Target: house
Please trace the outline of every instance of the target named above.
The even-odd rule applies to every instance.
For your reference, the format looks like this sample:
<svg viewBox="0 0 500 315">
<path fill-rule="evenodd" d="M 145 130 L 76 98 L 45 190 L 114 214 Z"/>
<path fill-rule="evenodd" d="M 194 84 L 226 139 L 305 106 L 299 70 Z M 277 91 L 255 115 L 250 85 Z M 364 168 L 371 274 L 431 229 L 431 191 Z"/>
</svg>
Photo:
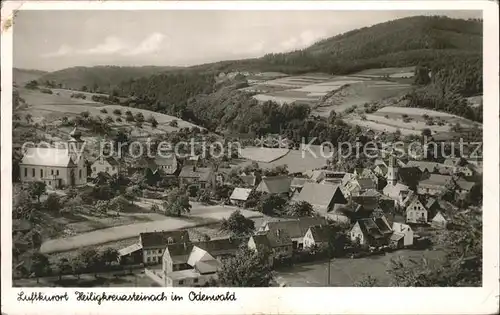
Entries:
<svg viewBox="0 0 500 315">
<path fill-rule="evenodd" d="M 236 187 L 233 191 L 230 197 L 230 202 L 234 205 L 241 206 L 245 205 L 244 204 L 247 200 L 249 196 L 252 191 L 252 189 L 246 188 L 242 188 Z"/>
<path fill-rule="evenodd" d="M 202 189 L 214 187 L 215 185 L 215 180 L 216 180 L 214 171 L 210 168 L 199 168 L 193 165 L 186 165 L 188 166 L 183 166 L 179 174 L 179 181 L 181 186 L 193 185 L 197 185 Z"/>
<path fill-rule="evenodd" d="M 399 183 L 396 183 L 392 185 L 388 184 L 384 187 L 383 191 L 383 195 L 395 201 L 396 205 L 400 207 L 405 207 L 405 206 L 413 194 L 414 194 L 412 190 L 409 189 L 409 187 L 403 184 Z"/>
<path fill-rule="evenodd" d="M 349 183 L 348 182 L 344 188 L 344 192 L 346 195 L 346 197 L 353 196 L 357 196 L 363 193 L 368 190 L 373 189 L 377 189 L 377 185 L 376 184 L 372 179 L 368 178 L 353 178 Z"/>
<path fill-rule="evenodd" d="M 407 207 L 405 212 L 406 220 L 407 223 L 419 224 L 423 224 L 427 223 L 428 217 L 428 211 L 425 207 L 422 202 L 418 197 L 414 197 Z"/>
<path fill-rule="evenodd" d="M 348 203 L 341 190 L 340 189 L 339 185 L 326 185 L 307 182 L 304 186 L 301 192 L 294 200 L 297 201 L 304 201 L 310 203 L 315 211 L 320 215 L 331 218 L 333 220 L 344 221 L 349 221 L 349 219 L 344 215 L 337 211 Z"/>
<path fill-rule="evenodd" d="M 425 207 L 427 210 L 428 214 L 428 218 L 433 218 L 437 213 L 438 212 L 443 209 L 438 199 L 437 199 L 430 197 L 426 200 Z"/>
<path fill-rule="evenodd" d="M 143 262 L 143 255 L 142 246 L 140 243 L 136 243 L 121 249 L 119 250 L 118 251 L 118 260 L 120 264 L 125 265 L 135 264 L 139 264 Z"/>
<path fill-rule="evenodd" d="M 276 230 L 260 231 L 251 236 L 248 242 L 248 247 L 253 250 L 256 251 L 264 250 L 268 251 L 272 254 L 269 261 L 271 265 L 274 261 L 273 258 L 279 256 L 285 258 L 291 258 L 293 250 L 293 246 L 292 239 L 285 230 L 276 229 Z"/>
<path fill-rule="evenodd" d="M 277 219 L 272 219 L 264 222 L 261 226 L 258 231 L 260 232 L 282 230 L 286 231 L 292 240 L 292 244 L 294 249 L 303 247 L 304 239 L 305 234 L 311 226 L 318 225 L 327 225 L 326 219 L 321 217 L 301 217 L 303 218 Z"/>
<path fill-rule="evenodd" d="M 115 175 L 120 173 L 120 167 L 119 163 L 115 158 L 111 156 L 105 157 L 101 155 L 93 162 L 91 166 L 92 174 L 94 177 L 99 173 L 103 172 L 108 174 L 111 176 Z"/>
<path fill-rule="evenodd" d="M 387 172 L 387 166 L 384 164 L 379 164 L 381 165 L 376 165 L 373 169 L 373 171 L 376 175 L 381 176 L 386 176 Z"/>
<path fill-rule="evenodd" d="M 414 233 L 412 229 L 409 225 L 401 223 L 395 222 L 393 222 L 392 227 L 393 234 L 390 239 L 391 243 L 396 248 L 401 248 L 413 245 L 414 237 Z"/>
<path fill-rule="evenodd" d="M 462 181 L 461 179 L 456 181 L 456 190 L 454 191 L 458 192 L 459 198 L 462 199 L 466 198 L 476 184 L 476 183 L 463 180 Z"/>
<path fill-rule="evenodd" d="M 355 221 L 359 219 L 364 218 L 370 217 L 373 212 L 378 208 L 378 204 L 379 198 L 375 196 L 354 196 L 350 198 L 352 202 L 350 205 L 352 207 L 344 209 L 344 213 L 349 216 L 352 221 Z"/>
<path fill-rule="evenodd" d="M 284 195 L 288 196 L 290 192 L 291 183 L 293 178 L 286 176 L 269 176 L 271 177 L 264 176 L 259 184 L 255 190 L 263 193 Z"/>
<path fill-rule="evenodd" d="M 326 171 L 324 178 L 319 182 L 322 184 L 340 185 L 346 173 L 344 172 L 340 172 L 328 171 L 327 173 Z"/>
<path fill-rule="evenodd" d="M 439 211 L 433 218 L 431 222 L 431 226 L 435 228 L 438 228 L 443 229 L 447 227 L 448 221 L 447 216 L 445 216 L 443 212 Z"/>
<path fill-rule="evenodd" d="M 79 186 L 87 184 L 87 169 L 84 158 L 82 155 L 82 147 L 84 142 L 81 138 L 81 133 L 75 128 L 70 134 L 70 139 L 68 140 L 66 148 L 28 148 L 25 153 L 19 165 L 20 175 L 21 182 L 43 182 L 50 188 L 55 189 L 66 186 Z"/>
<path fill-rule="evenodd" d="M 154 165 L 156 166 L 156 170 L 154 171 L 158 170 L 163 174 L 169 176 L 171 176 L 175 174 L 178 168 L 179 164 L 177 158 L 174 154 L 168 154 L 170 155 L 164 157 L 162 156 L 156 156 L 154 159 Z"/>
<path fill-rule="evenodd" d="M 162 276 L 165 287 L 200 287 L 205 286 L 217 280 L 217 271 L 221 263 L 205 250 L 195 245 L 188 243 L 180 243 L 178 244 L 168 245 L 165 249 L 162 259 Z"/>
<path fill-rule="evenodd" d="M 362 169 L 358 175 L 357 174 L 358 179 L 371 179 L 374 183 L 376 187 L 378 184 L 379 179 L 375 172 L 368 168 L 363 168 L 365 169 Z"/>
<path fill-rule="evenodd" d="M 333 227 L 329 225 L 316 225 L 310 227 L 307 231 L 304 237 L 304 241 L 303 248 L 310 248 L 314 246 L 321 246 L 329 243 L 335 233 Z"/>
<path fill-rule="evenodd" d="M 225 238 L 212 239 L 207 241 L 194 242 L 193 245 L 206 251 L 216 259 L 222 262 L 227 258 L 235 256 L 238 250 L 242 244 L 246 244 L 249 238 L 239 238 L 227 237 Z"/>
<path fill-rule="evenodd" d="M 415 161 L 413 160 L 408 162 L 406 166 L 409 167 L 417 167 L 423 172 L 427 172 L 431 174 L 434 173 L 440 173 L 438 172 L 446 173 L 450 173 L 453 171 L 453 167 L 450 166 L 445 164 L 427 161 Z"/>
<path fill-rule="evenodd" d="M 357 242 L 361 245 L 376 246 L 374 247 L 382 246 L 388 244 L 391 233 L 392 235 L 392 230 L 387 220 L 383 216 L 378 218 L 366 218 L 358 220 L 349 233 L 350 238 L 352 242 Z"/>
<path fill-rule="evenodd" d="M 418 185 L 418 184 L 423 178 L 427 178 L 429 175 L 429 173 L 425 171 L 423 172 L 417 167 L 402 167 L 398 169 L 397 180 L 399 182 L 409 187 L 410 189 L 415 190 Z"/>
<path fill-rule="evenodd" d="M 435 196 L 440 195 L 446 192 L 453 184 L 453 180 L 452 176 L 436 174 L 430 174 L 429 178 L 424 180 L 420 181 L 417 187 L 417 193 L 420 195 L 428 195 Z"/>
<path fill-rule="evenodd" d="M 148 265 L 153 264 L 160 263 L 166 245 L 173 244 L 189 242 L 189 235 L 187 230 L 175 230 L 173 231 L 166 231 L 150 232 L 140 233 L 139 238 L 139 242 L 141 245 L 143 252 L 143 263 Z"/>
</svg>

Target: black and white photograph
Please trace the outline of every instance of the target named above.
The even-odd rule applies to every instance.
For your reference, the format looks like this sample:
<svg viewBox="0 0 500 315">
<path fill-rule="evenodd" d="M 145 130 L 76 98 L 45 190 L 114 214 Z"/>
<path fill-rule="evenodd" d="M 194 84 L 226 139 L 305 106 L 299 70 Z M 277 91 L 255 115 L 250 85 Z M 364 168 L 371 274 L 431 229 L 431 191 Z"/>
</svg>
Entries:
<svg viewBox="0 0 500 315">
<path fill-rule="evenodd" d="M 4 65 L 2 61 L 2 126 L 2 168 L 2 217 L 11 215 L 11 242 L 2 237 L 2 255 L 9 251 L 9 261 L 2 260 L 2 269 L 9 267 L 13 288 L 200 288 L 226 288 L 273 287 L 279 290 L 297 287 L 483 287 L 485 279 L 483 232 L 486 212 L 498 212 L 498 155 L 487 157 L 487 152 L 498 151 L 498 130 L 484 128 L 487 119 L 496 120 L 488 126 L 498 126 L 498 104 L 487 102 L 484 73 L 485 28 L 482 9 L 369 10 L 237 10 L 122 10 L 60 9 L 20 9 L 6 21 L 2 11 L 2 33 L 9 27 L 12 33 L 12 111 L 4 112 Z M 487 228 L 498 243 L 498 221 Z M 484 176 L 490 176 L 496 186 L 487 185 Z"/>
</svg>

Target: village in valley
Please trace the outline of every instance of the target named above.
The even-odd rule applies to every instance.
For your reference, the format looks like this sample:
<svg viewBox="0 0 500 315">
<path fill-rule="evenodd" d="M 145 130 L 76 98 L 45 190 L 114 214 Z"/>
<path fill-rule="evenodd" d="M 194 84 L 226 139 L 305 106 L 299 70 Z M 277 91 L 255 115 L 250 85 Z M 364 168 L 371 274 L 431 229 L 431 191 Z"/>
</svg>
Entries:
<svg viewBox="0 0 500 315">
<path fill-rule="evenodd" d="M 69 75 L 14 69 L 13 137 L 13 286 L 78 287 L 132 286 L 153 287 L 374 286 L 437 286 L 482 285 L 472 270 L 480 270 L 481 256 L 482 179 L 482 90 L 465 94 L 456 105 L 417 108 L 421 91 L 439 83 L 448 75 L 467 75 L 468 71 L 454 73 L 441 64 L 436 71 L 427 57 L 423 63 L 350 72 L 343 77 L 305 70 L 299 74 L 245 68 L 246 64 L 171 74 L 142 73 L 109 92 L 100 82 L 76 86 Z M 139 80 L 175 80 L 196 82 L 174 90 L 185 97 L 173 98 L 174 84 L 165 84 L 171 93 L 150 92 L 162 84 L 151 83 L 141 96 Z M 166 112 L 163 97 L 172 97 L 172 102 L 183 99 L 184 105 Z M 460 98 L 442 94 L 443 99 L 428 104 L 447 104 Z M 128 71 L 132 70 L 97 67 L 96 71 Z M 225 106 L 217 115 L 212 110 L 219 102 Z M 326 141 L 334 148 L 322 155 Z M 201 92 L 207 81 L 214 90 Z M 352 144 L 345 152 L 339 144 Z M 369 151 L 356 150 L 372 144 Z M 230 119 L 222 113 L 234 112 Z M 433 96 L 426 90 L 425 100 Z"/>
</svg>

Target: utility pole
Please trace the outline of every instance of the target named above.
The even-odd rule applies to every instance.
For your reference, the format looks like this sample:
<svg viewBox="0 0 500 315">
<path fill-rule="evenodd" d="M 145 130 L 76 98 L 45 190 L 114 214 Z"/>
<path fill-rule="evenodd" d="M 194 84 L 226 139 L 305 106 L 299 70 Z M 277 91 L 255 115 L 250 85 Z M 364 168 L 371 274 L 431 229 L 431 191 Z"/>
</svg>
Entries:
<svg viewBox="0 0 500 315">
<path fill-rule="evenodd" d="M 328 263 L 328 267 L 327 271 L 328 269 L 327 282 L 327 286 L 330 286 L 330 281 L 331 283 L 330 279 L 331 277 L 330 275 L 331 271 L 330 273 L 331 263 L 331 258 L 329 258 Z"/>
</svg>

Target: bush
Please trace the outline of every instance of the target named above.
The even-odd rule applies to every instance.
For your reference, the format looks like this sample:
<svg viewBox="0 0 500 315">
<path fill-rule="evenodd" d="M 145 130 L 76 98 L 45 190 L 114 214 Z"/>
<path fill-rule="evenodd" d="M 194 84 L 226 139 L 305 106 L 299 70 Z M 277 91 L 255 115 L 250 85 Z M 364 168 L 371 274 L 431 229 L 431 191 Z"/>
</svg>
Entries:
<svg viewBox="0 0 500 315">
<path fill-rule="evenodd" d="M 40 92 L 47 94 L 53 94 L 52 90 L 48 89 L 47 89 L 43 88 L 45 89 L 40 89 Z"/>
<path fill-rule="evenodd" d="M 119 116 L 117 119 L 116 117 L 116 122 L 122 122 L 123 121 Z"/>
<path fill-rule="evenodd" d="M 178 127 L 178 123 L 177 120 L 172 120 L 169 124 L 169 126 L 174 127 Z"/>
<path fill-rule="evenodd" d="M 129 110 L 128 110 L 124 113 L 128 116 L 132 116 L 132 112 Z"/>
<path fill-rule="evenodd" d="M 99 111 L 102 113 L 107 113 L 108 111 L 104 108 Z"/>
<path fill-rule="evenodd" d="M 122 113 L 120 109 L 114 109 L 113 112 L 113 114 L 120 116 Z"/>
<path fill-rule="evenodd" d="M 134 117 L 130 115 L 129 114 L 126 118 L 127 123 L 128 122 L 132 122 L 135 121 Z"/>
</svg>

